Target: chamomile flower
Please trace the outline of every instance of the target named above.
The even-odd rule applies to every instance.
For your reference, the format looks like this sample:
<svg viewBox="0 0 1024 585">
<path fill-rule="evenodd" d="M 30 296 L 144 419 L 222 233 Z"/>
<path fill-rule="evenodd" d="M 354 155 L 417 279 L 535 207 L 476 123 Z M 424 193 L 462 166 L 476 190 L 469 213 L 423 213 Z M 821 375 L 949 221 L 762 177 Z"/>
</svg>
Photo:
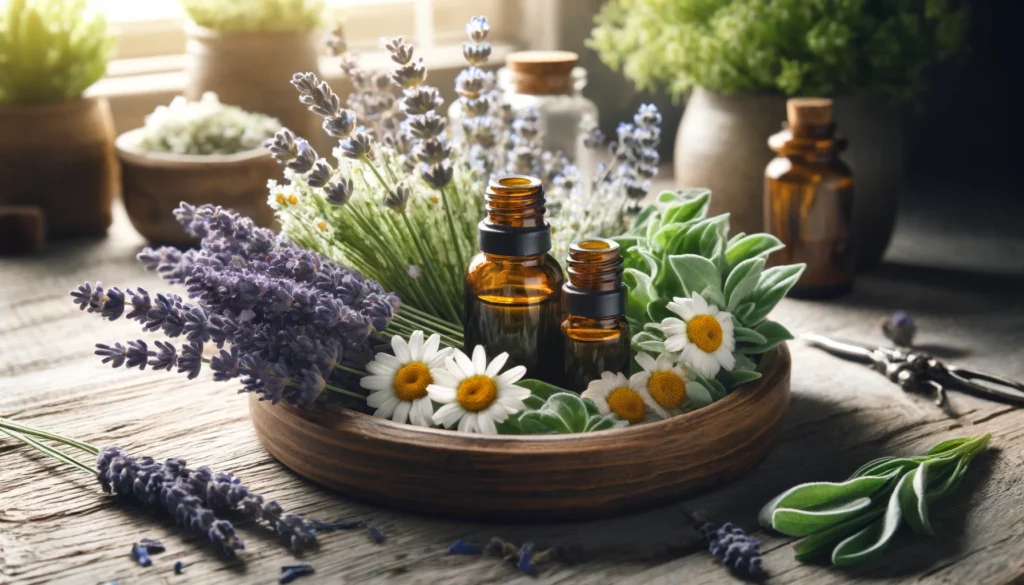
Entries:
<svg viewBox="0 0 1024 585">
<path fill-rule="evenodd" d="M 642 370 L 630 377 L 631 387 L 646 389 L 647 406 L 661 418 L 667 418 L 681 413 L 684 409 L 701 407 L 711 403 L 711 394 L 680 365 L 670 353 L 662 353 L 656 358 L 642 351 L 636 354 L 636 361 Z"/>
<path fill-rule="evenodd" d="M 601 378 L 590 382 L 587 389 L 580 395 L 584 398 L 588 398 L 593 401 L 603 415 L 614 414 L 627 421 L 632 425 L 651 420 L 656 420 L 659 415 L 647 406 L 652 401 L 645 387 L 640 384 L 632 384 L 623 373 L 605 372 L 601 373 Z"/>
<path fill-rule="evenodd" d="M 507 353 L 501 353 L 489 363 L 483 346 L 477 344 L 471 358 L 457 349 L 445 360 L 445 369 L 435 373 L 435 382 L 426 388 L 431 400 L 443 404 L 433 415 L 433 422 L 451 429 L 457 422 L 459 431 L 497 434 L 496 423 L 505 421 L 509 415 L 526 409 L 523 400 L 530 395 L 530 391 L 515 384 L 526 374 L 526 367 L 516 366 L 500 374 L 509 357 Z"/>
<path fill-rule="evenodd" d="M 397 335 L 390 338 L 394 355 L 379 353 L 365 366 L 369 375 L 360 379 L 360 386 L 371 391 L 365 402 L 372 408 L 376 408 L 374 415 L 401 423 L 410 422 L 415 425 L 429 427 L 432 423 L 433 407 L 427 389 L 435 380 L 438 373 L 443 370 L 444 362 L 451 352 L 449 348 L 439 349 L 440 338 L 437 333 L 424 340 L 423 331 L 414 331 L 408 341 Z"/>
<path fill-rule="evenodd" d="M 661 328 L 666 337 L 665 348 L 668 352 L 679 354 L 679 361 L 689 364 L 705 377 L 714 377 L 721 369 L 732 370 L 735 364 L 735 357 L 733 353 L 735 348 L 734 329 L 732 315 L 710 304 L 697 293 L 693 293 L 690 298 L 677 297 L 666 305 L 668 309 L 682 318 L 668 317 L 661 322 Z"/>
</svg>

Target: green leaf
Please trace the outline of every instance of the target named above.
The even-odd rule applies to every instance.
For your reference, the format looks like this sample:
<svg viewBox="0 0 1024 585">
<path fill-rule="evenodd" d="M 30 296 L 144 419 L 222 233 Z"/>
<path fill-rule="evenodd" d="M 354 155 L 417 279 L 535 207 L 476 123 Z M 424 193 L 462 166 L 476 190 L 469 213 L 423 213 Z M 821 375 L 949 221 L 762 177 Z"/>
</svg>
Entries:
<svg viewBox="0 0 1024 585">
<path fill-rule="evenodd" d="M 776 508 L 772 515 L 772 527 L 776 530 L 790 536 L 802 537 L 850 519 L 860 514 L 872 506 L 872 500 L 866 496 L 849 501 L 843 501 L 816 508 L 812 510 L 801 510 L 790 508 Z"/>
<path fill-rule="evenodd" d="M 854 566 L 874 559 L 881 555 L 887 548 L 902 522 L 902 514 L 899 502 L 898 494 L 908 479 L 909 474 L 902 477 L 895 490 L 890 497 L 885 513 L 882 517 L 867 527 L 839 543 L 833 551 L 832 556 L 833 565 L 844 566 Z"/>
<path fill-rule="evenodd" d="M 659 202 L 669 204 L 664 213 L 663 224 L 686 222 L 704 217 L 711 197 L 711 192 L 706 189 L 688 189 L 675 192 L 667 191 L 661 193 L 658 198 Z"/>
<path fill-rule="evenodd" d="M 928 470 L 929 462 L 921 462 L 918 467 L 907 474 L 905 480 L 901 482 L 896 494 L 904 519 L 914 532 L 918 534 L 933 535 L 934 533 L 930 523 L 927 506 L 928 502 L 927 493 Z"/>
<path fill-rule="evenodd" d="M 757 306 L 752 302 L 746 302 L 739 305 L 733 314 L 735 321 L 740 324 L 747 324 L 751 323 L 750 315 L 752 315 Z"/>
<path fill-rule="evenodd" d="M 742 353 L 734 353 L 735 364 L 733 369 L 737 371 L 754 371 L 757 367 L 756 363 L 747 356 Z"/>
<path fill-rule="evenodd" d="M 716 379 L 726 388 L 730 390 L 734 389 L 739 386 L 748 382 L 759 379 L 761 375 L 759 372 L 751 370 L 738 370 L 728 371 L 723 369 L 717 374 Z"/>
<path fill-rule="evenodd" d="M 709 391 L 714 401 L 720 400 L 726 396 L 728 392 L 724 385 L 716 379 L 712 378 L 709 379 L 695 373 L 694 378 Z"/>
<path fill-rule="evenodd" d="M 668 256 L 669 264 L 681 283 L 684 294 L 688 296 L 694 293 L 700 293 L 709 287 L 721 290 L 722 285 L 720 272 L 714 264 L 706 258 L 692 254 L 685 254 L 676 256 Z"/>
<path fill-rule="evenodd" d="M 730 272 L 725 284 L 724 292 L 727 303 L 725 309 L 731 312 L 744 302 L 757 285 L 760 275 L 764 268 L 765 262 L 764 258 L 752 258 L 742 262 Z"/>
<path fill-rule="evenodd" d="M 879 507 L 864 514 L 854 517 L 808 536 L 799 541 L 794 547 L 795 557 L 797 561 L 806 561 L 831 552 L 834 544 L 842 539 L 872 523 L 884 513 L 884 508 Z"/>
<path fill-rule="evenodd" d="M 804 264 L 771 267 L 763 271 L 757 285 L 750 298 L 755 304 L 755 308 L 749 316 L 746 322 L 755 323 L 765 318 L 797 281 L 805 268 Z"/>
<path fill-rule="evenodd" d="M 648 305 L 657 294 L 650 276 L 638 270 L 627 268 L 623 274 L 623 283 L 628 289 L 626 315 L 630 318 L 642 322 L 646 321 L 646 310 Z"/>
<path fill-rule="evenodd" d="M 703 385 L 695 384 L 687 384 L 686 401 L 687 406 L 695 410 L 711 404 L 717 399 L 712 395 L 708 388 Z"/>
<path fill-rule="evenodd" d="M 648 303 L 646 310 L 650 323 L 659 324 L 666 318 L 679 316 L 667 308 L 667 300 L 659 298 Z"/>
<path fill-rule="evenodd" d="M 571 392 L 562 392 L 552 395 L 538 410 L 522 414 L 518 420 L 524 434 L 560 434 L 589 432 L 625 426 L 629 423 L 612 414 L 605 416 L 593 413 L 596 408 L 593 404 L 588 405 L 586 400 Z"/>
<path fill-rule="evenodd" d="M 970 437 L 966 437 L 964 438 L 957 438 L 941 442 L 932 447 L 927 453 L 926 455 L 936 455 L 950 451 L 970 442 L 973 439 Z"/>
<path fill-rule="evenodd" d="M 756 330 L 740 326 L 736 326 L 734 329 L 734 337 L 737 344 L 743 343 L 745 344 L 757 346 L 763 345 L 767 343 L 767 339 L 760 333 Z M 743 352 L 746 353 L 756 353 L 754 352 Z"/>
<path fill-rule="evenodd" d="M 652 204 L 645 207 L 637 216 L 634 224 L 628 233 L 633 234 L 640 234 L 645 233 L 646 227 L 648 223 L 656 219 L 658 215 L 658 207 Z"/>
<path fill-rule="evenodd" d="M 558 393 L 568 393 L 568 390 L 559 387 L 537 379 L 526 379 L 518 381 L 516 385 L 530 390 L 531 395 L 524 400 L 524 404 L 531 409 L 538 409 L 552 396 Z"/>
<path fill-rule="evenodd" d="M 736 239 L 730 240 L 726 250 L 726 258 L 730 266 L 737 266 L 742 262 L 749 259 L 760 257 L 765 258 L 772 252 L 786 247 L 780 240 L 771 234 L 760 233 L 746 236 Z"/>
<path fill-rule="evenodd" d="M 635 349 L 641 350 L 656 355 L 665 351 L 663 339 L 656 337 L 653 333 L 646 331 L 642 331 L 634 335 L 631 342 L 631 346 Z"/>
<path fill-rule="evenodd" d="M 896 475 L 862 477 L 840 482 L 815 482 L 802 484 L 789 489 L 772 500 L 762 508 L 759 514 L 759 522 L 766 528 L 772 527 L 772 515 L 777 508 L 786 508 L 798 510 L 810 510 L 835 503 L 852 501 L 860 498 L 869 497 L 885 487 Z"/>
<path fill-rule="evenodd" d="M 773 348 L 784 341 L 793 339 L 793 335 L 783 326 L 775 321 L 765 320 L 755 325 L 753 330 L 763 337 L 764 341 L 760 343 L 745 344 L 742 348 L 738 347 L 736 350 L 748 355 L 759 355 L 764 353 Z"/>
<path fill-rule="evenodd" d="M 671 253 L 670 243 L 678 236 L 681 237 L 688 229 L 686 224 L 665 224 L 654 234 L 653 241 L 657 245 Z"/>
</svg>

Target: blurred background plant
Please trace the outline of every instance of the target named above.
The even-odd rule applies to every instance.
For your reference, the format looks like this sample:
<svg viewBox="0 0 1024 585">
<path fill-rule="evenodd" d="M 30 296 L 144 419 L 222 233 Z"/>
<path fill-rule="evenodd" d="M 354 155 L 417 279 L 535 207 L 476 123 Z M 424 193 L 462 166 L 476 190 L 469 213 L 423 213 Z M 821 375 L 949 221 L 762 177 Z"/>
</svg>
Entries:
<svg viewBox="0 0 1024 585">
<path fill-rule="evenodd" d="M 144 151 L 194 155 L 230 154 L 257 149 L 281 127 L 280 121 L 272 117 L 257 113 L 248 112 L 238 107 L 221 103 L 214 92 L 205 92 L 199 101 L 191 102 L 181 96 L 175 97 L 169 105 L 158 106 L 146 119 L 136 146 Z"/>
<path fill-rule="evenodd" d="M 114 42 L 113 36 L 108 32 L 106 19 L 102 14 L 88 9 L 86 0 L 7 0 L 5 10 L 0 11 L 0 104 L 36 104 L 69 101 L 80 98 L 86 89 L 104 75 Z"/>
<path fill-rule="evenodd" d="M 969 17 L 967 5 L 955 0 L 911 0 L 907 1 L 833 0 L 610 0 L 598 14 L 588 43 L 612 69 L 619 69 L 642 90 L 665 86 L 676 98 L 695 85 L 724 93 L 779 91 L 789 95 L 833 95 L 862 89 L 909 101 L 921 91 L 928 67 L 958 55 L 964 50 Z"/>
<path fill-rule="evenodd" d="M 197 25 L 219 31 L 230 32 L 279 32 L 312 31 L 320 25 L 324 9 L 324 0 L 181 0 L 182 5 L 190 19 Z"/>
</svg>

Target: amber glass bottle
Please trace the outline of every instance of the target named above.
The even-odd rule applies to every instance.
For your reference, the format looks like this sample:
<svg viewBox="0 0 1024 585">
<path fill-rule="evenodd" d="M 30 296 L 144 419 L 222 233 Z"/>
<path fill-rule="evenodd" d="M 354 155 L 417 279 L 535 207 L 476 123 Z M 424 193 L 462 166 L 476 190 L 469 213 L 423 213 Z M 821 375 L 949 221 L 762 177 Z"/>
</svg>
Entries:
<svg viewBox="0 0 1024 585">
<path fill-rule="evenodd" d="M 491 180 L 485 193 L 487 216 L 478 226 L 480 253 L 471 260 L 466 273 L 466 300 L 465 341 L 467 349 L 482 343 L 491 355 L 507 351 L 510 357 L 509 364 L 527 366 L 528 376 L 557 384 L 562 367 L 562 353 L 560 296 L 563 280 L 562 268 L 548 252 L 551 246 L 549 226 L 544 222 L 545 201 L 541 182 L 533 177 L 510 175 Z"/>
<path fill-rule="evenodd" d="M 832 100 L 821 98 L 794 98 L 787 101 L 787 124 L 783 124 L 783 130 L 771 136 L 767 144 L 779 155 L 768 164 L 765 174 L 764 214 L 766 231 L 776 235 L 787 247 L 771 256 L 770 264 L 806 263 L 807 269 L 789 294 L 806 297 L 827 297 L 840 295 L 850 290 L 853 284 L 855 260 L 852 238 L 853 178 L 849 167 L 839 159 L 839 152 L 846 147 L 846 140 L 835 135 L 836 127 L 832 120 Z"/>
<path fill-rule="evenodd" d="M 603 371 L 628 372 L 630 355 L 629 329 L 624 317 L 626 292 L 622 283 L 623 262 L 618 244 L 610 240 L 593 238 L 575 242 L 570 246 L 567 266 L 568 282 L 563 286 L 562 306 L 567 315 L 561 326 L 565 356 L 563 382 L 565 388 L 582 392 L 592 380 L 599 378 Z"/>
</svg>

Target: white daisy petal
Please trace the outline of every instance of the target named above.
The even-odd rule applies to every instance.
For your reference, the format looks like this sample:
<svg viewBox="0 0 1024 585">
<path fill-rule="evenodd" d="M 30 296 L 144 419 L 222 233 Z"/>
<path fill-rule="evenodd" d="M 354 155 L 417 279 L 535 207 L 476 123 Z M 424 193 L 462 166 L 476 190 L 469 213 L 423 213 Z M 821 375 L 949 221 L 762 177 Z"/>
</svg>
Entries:
<svg viewBox="0 0 1024 585">
<path fill-rule="evenodd" d="M 707 314 L 710 307 L 706 300 L 697 292 L 692 292 L 690 297 L 691 305 L 696 314 Z"/>
<path fill-rule="evenodd" d="M 374 391 L 392 390 L 392 383 L 394 379 L 393 374 L 391 376 L 377 375 L 373 375 L 365 376 L 359 380 L 360 387 Z"/>
<path fill-rule="evenodd" d="M 707 354 L 700 350 L 696 345 L 690 344 L 682 350 L 682 361 L 690 363 L 696 370 L 706 377 L 714 377 L 718 372 L 720 368 L 720 363 L 713 355 Z"/>
<path fill-rule="evenodd" d="M 475 432 L 477 428 L 477 413 L 467 413 L 460 419 L 458 427 L 458 431 L 463 432 Z"/>
<path fill-rule="evenodd" d="M 494 358 L 486 368 L 485 375 L 493 378 L 497 376 L 509 358 L 509 354 L 505 351 L 494 357 Z"/>
<path fill-rule="evenodd" d="M 366 365 L 366 369 L 369 374 L 378 375 L 393 376 L 393 375 L 397 368 L 393 366 L 386 365 L 377 359 L 381 354 L 375 357 L 375 360 L 367 363 Z"/>
<path fill-rule="evenodd" d="M 511 408 L 495 402 L 480 414 L 485 414 L 496 422 L 504 422 L 508 417 L 511 412 L 515 412 Z"/>
<path fill-rule="evenodd" d="M 455 388 L 443 385 L 431 384 L 427 388 L 427 393 L 431 400 L 443 404 L 449 404 L 455 402 L 457 395 L 457 391 Z"/>
<path fill-rule="evenodd" d="M 459 378 L 461 379 L 473 376 L 475 372 L 473 363 L 470 358 L 460 351 L 454 351 L 451 358 L 447 362 L 449 370 Z M 453 362 L 457 367 L 456 369 L 451 366 Z"/>
<path fill-rule="evenodd" d="M 391 339 L 391 344 L 396 358 L 403 364 L 410 362 L 412 359 L 409 346 L 405 339 L 398 335 L 394 335 Z"/>
<path fill-rule="evenodd" d="M 521 399 L 515 397 L 503 396 L 498 398 L 497 398 L 494 404 L 513 412 L 519 412 L 525 409 L 525 405 Z"/>
<path fill-rule="evenodd" d="M 671 354 L 667 353 L 660 353 L 656 361 L 655 371 L 659 371 L 663 370 L 672 369 L 675 365 L 675 359 Z"/>
<path fill-rule="evenodd" d="M 480 412 L 477 416 L 478 429 L 481 434 L 497 434 L 495 422 L 486 412 Z"/>
<path fill-rule="evenodd" d="M 420 329 L 412 333 L 409 340 L 409 347 L 411 359 L 417 361 L 421 361 L 423 358 L 423 346 L 424 334 Z"/>
<path fill-rule="evenodd" d="M 412 408 L 412 403 L 408 401 L 400 401 L 392 417 L 391 417 L 394 422 L 402 423 L 406 423 L 409 417 L 409 414 Z"/>
<path fill-rule="evenodd" d="M 643 351 L 639 351 L 635 358 L 638 365 L 644 370 L 648 372 L 652 372 L 656 370 L 658 366 L 658 361 L 654 359 L 651 355 Z"/>
<path fill-rule="evenodd" d="M 395 356 L 385 353 L 379 353 L 375 355 L 375 361 L 386 367 L 396 370 L 405 364 Z M 391 338 L 394 339 L 398 336 Z"/>
<path fill-rule="evenodd" d="M 451 372 L 445 369 L 435 368 L 431 368 L 431 375 L 433 378 L 433 383 L 436 385 L 455 388 L 461 379 Z"/>
<path fill-rule="evenodd" d="M 472 358 L 472 375 L 480 375 L 485 373 L 487 368 L 487 360 L 486 351 L 482 345 L 476 345 L 473 351 Z"/>
<path fill-rule="evenodd" d="M 723 346 L 722 345 L 713 355 L 714 359 L 726 370 L 731 371 L 735 366 L 735 357 L 732 351 Z"/>
<path fill-rule="evenodd" d="M 367 405 L 371 408 L 379 408 L 383 403 L 392 398 L 397 399 L 390 390 L 384 390 L 382 391 L 377 391 L 373 392 L 367 396 L 366 401 Z"/>
<path fill-rule="evenodd" d="M 391 396 L 375 411 L 374 415 L 383 418 L 391 418 L 399 404 L 401 402 L 398 398 Z"/>
<path fill-rule="evenodd" d="M 500 385 L 510 385 L 514 384 L 524 377 L 527 371 L 526 366 L 516 366 L 499 375 L 496 379 Z"/>
<path fill-rule="evenodd" d="M 438 351 L 440 340 L 439 334 L 435 333 L 428 338 L 424 344 L 422 357 L 425 359 L 435 355 Z"/>
<path fill-rule="evenodd" d="M 671 352 L 679 352 L 684 350 L 689 343 L 688 337 L 684 334 L 676 334 L 666 338 L 665 343 L 665 350 Z"/>
<path fill-rule="evenodd" d="M 519 400 L 523 400 L 531 395 L 531 391 L 529 389 L 514 385 L 507 385 L 499 384 L 499 397 L 507 397 Z"/>
<path fill-rule="evenodd" d="M 660 328 L 665 335 L 672 335 L 685 334 L 686 330 L 686 323 L 678 318 L 668 317 L 661 321 Z"/>
<path fill-rule="evenodd" d="M 434 411 L 432 401 L 428 396 L 415 401 L 412 414 L 415 418 L 413 420 L 417 420 L 421 421 L 413 423 L 422 426 L 431 426 L 432 422 L 432 416 Z"/>
<path fill-rule="evenodd" d="M 447 428 L 451 428 L 462 416 L 464 411 L 458 403 L 452 403 L 444 405 L 434 412 L 431 418 L 435 424 L 441 425 Z"/>
</svg>

